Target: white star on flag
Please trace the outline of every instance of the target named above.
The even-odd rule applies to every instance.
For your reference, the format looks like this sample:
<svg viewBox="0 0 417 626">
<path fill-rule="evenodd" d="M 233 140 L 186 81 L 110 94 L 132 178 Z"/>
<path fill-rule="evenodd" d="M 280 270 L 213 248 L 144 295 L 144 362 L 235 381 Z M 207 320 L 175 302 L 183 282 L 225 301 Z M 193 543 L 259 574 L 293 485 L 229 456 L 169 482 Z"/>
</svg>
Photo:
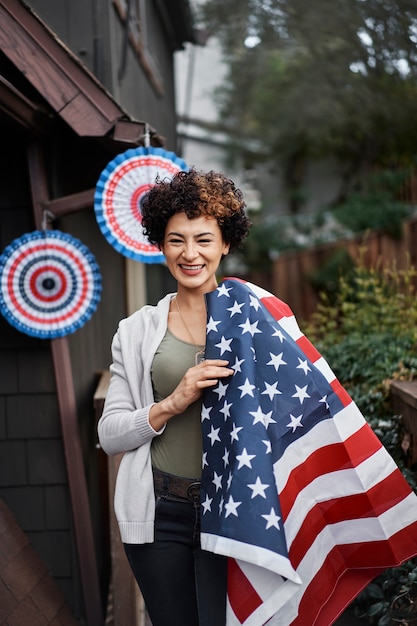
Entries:
<svg viewBox="0 0 417 626">
<path fill-rule="evenodd" d="M 206 326 L 206 331 L 207 333 L 212 332 L 212 331 L 217 332 L 217 326 L 222 322 L 220 321 L 214 321 L 214 320 L 211 315 Z"/>
<path fill-rule="evenodd" d="M 264 420 L 265 426 L 267 429 L 270 424 L 274 424 L 277 422 L 272 417 L 273 412 L 271 410 L 270 412 L 264 415 Z"/>
<path fill-rule="evenodd" d="M 229 291 L 233 290 L 231 288 L 227 288 L 225 284 L 223 282 L 217 289 L 217 297 L 224 296 L 230 297 L 229 295 Z"/>
<path fill-rule="evenodd" d="M 297 367 L 297 369 L 302 369 L 306 375 L 307 375 L 310 370 L 311 372 L 311 369 L 308 364 L 308 361 L 305 359 L 303 360 L 299 357 L 298 356 L 299 364 Z"/>
<path fill-rule="evenodd" d="M 234 440 L 239 441 L 238 433 L 244 428 L 242 427 L 237 427 L 233 422 L 233 428 L 230 434 L 232 443 Z"/>
<path fill-rule="evenodd" d="M 290 415 L 290 419 L 291 419 L 290 423 L 287 424 L 287 427 L 293 428 L 292 429 L 293 434 L 297 428 L 302 427 L 303 427 L 301 420 L 303 416 L 302 414 L 296 417 L 291 414 Z"/>
<path fill-rule="evenodd" d="M 271 508 L 271 510 L 269 514 L 263 514 L 262 516 L 266 521 L 267 519 L 266 529 L 268 529 L 272 527 L 279 529 L 279 525 L 278 522 L 282 519 L 278 516 L 277 516 L 273 508 Z"/>
<path fill-rule="evenodd" d="M 306 398 L 310 398 L 310 396 L 307 392 L 307 385 L 303 387 L 302 388 L 295 384 L 296 392 L 291 396 L 299 399 L 301 405 Z"/>
<path fill-rule="evenodd" d="M 250 322 L 249 317 L 244 324 L 239 324 L 239 327 L 242 328 L 242 334 L 249 333 L 250 333 L 252 337 L 257 333 L 261 333 L 262 331 L 261 330 L 257 328 L 258 323 L 257 321 L 253 323 Z"/>
<path fill-rule="evenodd" d="M 239 461 L 238 468 L 236 469 L 240 469 L 245 466 L 252 468 L 251 461 L 253 459 L 257 456 L 248 454 L 247 450 L 248 449 L 244 448 L 241 455 L 236 455 L 236 459 Z"/>
<path fill-rule="evenodd" d="M 227 310 L 231 312 L 231 317 L 232 317 L 236 314 L 241 314 L 242 310 L 241 312 L 242 307 L 244 307 L 244 303 L 239 304 L 236 300 L 235 301 L 232 307 L 228 308 Z"/>
<path fill-rule="evenodd" d="M 209 497 L 207 494 L 206 497 L 204 501 L 200 503 L 203 508 L 203 514 L 204 514 L 209 511 L 211 511 L 211 506 L 213 499 L 214 498 L 209 498 Z"/>
<path fill-rule="evenodd" d="M 220 380 L 218 383 L 217 387 L 214 390 L 214 392 L 218 394 L 219 401 L 222 397 L 224 397 L 225 396 L 228 385 L 229 384 L 225 384 Z"/>
<path fill-rule="evenodd" d="M 278 337 L 281 343 L 283 342 L 285 338 L 281 330 L 280 329 L 276 329 L 272 335 L 272 337 Z"/>
<path fill-rule="evenodd" d="M 256 387 L 256 386 L 251 384 L 249 380 L 246 377 L 245 383 L 237 388 L 241 390 L 241 398 L 246 395 L 254 396 L 253 391 Z"/>
<path fill-rule="evenodd" d="M 271 360 L 266 364 L 274 366 L 276 372 L 279 368 L 282 365 L 287 365 L 287 364 L 283 359 L 283 352 L 277 355 L 275 355 L 270 352 L 270 354 Z"/>
<path fill-rule="evenodd" d="M 245 360 L 243 359 L 239 360 L 236 356 L 235 362 L 232 366 L 231 364 L 231 369 L 232 369 L 237 373 L 241 372 L 241 366 L 244 362 Z"/>
<path fill-rule="evenodd" d="M 212 407 L 205 407 L 203 403 L 201 413 L 201 420 L 204 421 L 205 419 L 210 420 L 210 412 L 212 409 Z"/>
<path fill-rule="evenodd" d="M 222 513 L 224 504 L 224 497 L 222 496 L 219 502 L 219 517 Z"/>
<path fill-rule="evenodd" d="M 263 484 L 259 476 L 258 476 L 254 484 L 248 484 L 248 486 L 252 491 L 251 499 L 252 497 L 252 499 L 256 497 L 256 496 L 260 496 L 264 498 L 266 498 L 265 491 L 270 486 L 267 484 Z"/>
<path fill-rule="evenodd" d="M 250 306 L 254 308 L 257 312 L 260 307 L 260 303 L 258 299 L 259 298 L 253 297 L 255 296 L 250 295 Z"/>
<path fill-rule="evenodd" d="M 212 481 L 216 488 L 216 492 L 220 489 L 222 488 L 222 476 L 217 474 L 218 473 L 214 472 L 214 477 L 213 481 Z"/>
<path fill-rule="evenodd" d="M 230 346 L 232 339 L 227 339 L 223 336 L 222 335 L 221 342 L 215 345 L 220 348 L 220 356 L 221 356 L 227 351 L 231 352 L 232 350 Z"/>
<path fill-rule="evenodd" d="M 318 401 L 321 403 L 325 404 L 326 408 L 329 408 L 329 406 L 327 402 L 327 395 L 325 395 Z"/>
<path fill-rule="evenodd" d="M 225 515 L 226 519 L 229 515 L 233 514 L 232 515 L 238 516 L 237 509 L 241 504 L 241 502 L 235 502 L 231 494 L 228 501 L 225 505 L 225 507 L 224 507 L 226 511 Z"/>
<path fill-rule="evenodd" d="M 226 399 L 222 408 L 221 410 L 220 408 L 220 412 L 223 413 L 225 421 L 226 421 L 229 416 L 230 418 L 230 409 L 232 405 L 232 403 L 227 403 Z"/>
<path fill-rule="evenodd" d="M 273 396 L 282 394 L 282 392 L 277 389 L 278 381 L 277 381 L 272 384 L 270 384 L 267 382 L 263 383 L 265 384 L 265 389 L 262 393 L 262 395 L 268 395 L 271 401 L 275 397 Z"/>
<path fill-rule="evenodd" d="M 219 434 L 220 428 L 214 428 L 212 425 L 211 427 L 211 431 L 208 435 L 208 437 L 211 441 L 211 445 L 213 446 L 216 441 L 221 441 Z"/>
<path fill-rule="evenodd" d="M 270 418 L 272 414 L 272 410 L 267 414 L 263 412 L 260 406 L 259 406 L 257 410 L 258 411 L 251 411 L 248 413 L 254 417 L 253 425 L 257 424 L 259 422 L 265 425 L 266 423 Z"/>
<path fill-rule="evenodd" d="M 262 442 L 266 447 L 266 454 L 270 454 L 272 451 L 272 445 L 270 440 L 262 440 Z"/>
</svg>

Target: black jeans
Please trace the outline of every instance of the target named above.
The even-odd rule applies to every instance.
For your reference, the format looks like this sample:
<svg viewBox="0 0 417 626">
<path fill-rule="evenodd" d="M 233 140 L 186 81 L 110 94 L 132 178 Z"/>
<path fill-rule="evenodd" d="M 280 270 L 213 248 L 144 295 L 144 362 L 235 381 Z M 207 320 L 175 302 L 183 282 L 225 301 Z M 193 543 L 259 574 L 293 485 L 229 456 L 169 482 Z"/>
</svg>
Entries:
<svg viewBox="0 0 417 626">
<path fill-rule="evenodd" d="M 200 546 L 200 505 L 195 503 L 165 495 L 156 494 L 155 530 L 155 542 L 146 544 L 124 544 L 126 554 L 142 594 L 153 626 L 225 626 L 227 575 L 227 558 L 202 550 Z"/>
</svg>

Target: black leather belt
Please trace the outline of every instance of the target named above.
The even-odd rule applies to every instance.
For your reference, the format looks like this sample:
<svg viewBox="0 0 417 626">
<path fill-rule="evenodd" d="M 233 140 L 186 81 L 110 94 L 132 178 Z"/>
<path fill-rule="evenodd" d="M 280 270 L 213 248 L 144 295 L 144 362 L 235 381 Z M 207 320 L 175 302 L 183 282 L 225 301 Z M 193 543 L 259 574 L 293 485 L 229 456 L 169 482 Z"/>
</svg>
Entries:
<svg viewBox="0 0 417 626">
<path fill-rule="evenodd" d="M 182 498 L 194 502 L 200 502 L 200 491 L 201 481 L 182 477 L 163 472 L 153 467 L 154 489 L 165 494 Z"/>
</svg>

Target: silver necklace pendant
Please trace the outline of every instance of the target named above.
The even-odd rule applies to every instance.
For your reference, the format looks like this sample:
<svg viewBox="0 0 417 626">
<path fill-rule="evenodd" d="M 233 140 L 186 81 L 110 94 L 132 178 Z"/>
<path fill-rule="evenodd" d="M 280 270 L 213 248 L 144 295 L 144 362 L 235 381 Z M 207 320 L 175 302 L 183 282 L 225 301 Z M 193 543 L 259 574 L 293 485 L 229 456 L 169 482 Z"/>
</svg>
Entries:
<svg viewBox="0 0 417 626">
<path fill-rule="evenodd" d="M 195 356 L 195 364 L 198 365 L 204 361 L 205 359 L 205 354 L 204 350 L 200 350 L 202 351 L 197 352 Z"/>
</svg>

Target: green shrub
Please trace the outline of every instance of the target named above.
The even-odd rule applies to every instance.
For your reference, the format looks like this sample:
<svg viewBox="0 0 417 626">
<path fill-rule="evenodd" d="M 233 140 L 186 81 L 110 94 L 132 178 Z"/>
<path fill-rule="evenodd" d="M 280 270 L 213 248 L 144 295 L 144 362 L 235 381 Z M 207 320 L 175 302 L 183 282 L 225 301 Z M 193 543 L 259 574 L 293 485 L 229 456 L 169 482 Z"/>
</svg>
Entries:
<svg viewBox="0 0 417 626">
<path fill-rule="evenodd" d="M 354 269 L 348 280 L 341 276 L 336 292 L 331 298 L 323 292 L 317 311 L 305 328 L 306 333 L 330 364 L 336 375 L 358 405 L 371 427 L 398 464 L 412 488 L 416 490 L 416 474 L 405 467 L 400 451 L 401 418 L 392 413 L 389 394 L 389 387 L 391 379 L 412 380 L 417 378 L 417 302 L 415 289 L 417 273 L 412 267 L 402 272 L 393 268 L 380 271 L 359 266 Z M 417 576 L 417 560 L 412 560 L 399 567 L 387 570 L 362 592 L 353 605 L 357 616 L 379 626 L 386 626 L 396 623 L 405 626 L 416 622 L 415 603 Z"/>
<path fill-rule="evenodd" d="M 345 203 L 338 206 L 333 210 L 333 214 L 338 221 L 354 233 L 360 233 L 369 229 L 374 230 L 380 230 L 386 233 L 395 239 L 400 239 L 402 234 L 402 224 L 404 219 L 412 214 L 412 207 L 407 204 L 398 202 L 392 199 L 387 193 L 381 192 L 376 192 L 372 193 L 362 193 L 352 194 Z"/>
<path fill-rule="evenodd" d="M 311 285 L 318 294 L 325 292 L 329 298 L 329 302 L 334 303 L 339 287 L 339 280 L 342 275 L 345 281 L 350 280 L 354 272 L 355 264 L 349 252 L 344 248 L 339 248 L 329 253 L 321 264 L 320 268 L 309 274 L 308 277 Z"/>
<path fill-rule="evenodd" d="M 402 186 L 409 176 L 409 172 L 405 170 L 383 170 L 370 175 L 362 181 L 360 190 L 350 193 L 344 203 L 339 204 L 333 208 L 333 215 L 343 225 L 354 233 L 359 233 L 368 230 L 381 230 L 396 239 L 401 238 L 403 220 L 411 214 L 414 209 L 411 205 L 398 201 L 397 198 L 401 191 Z"/>
</svg>

